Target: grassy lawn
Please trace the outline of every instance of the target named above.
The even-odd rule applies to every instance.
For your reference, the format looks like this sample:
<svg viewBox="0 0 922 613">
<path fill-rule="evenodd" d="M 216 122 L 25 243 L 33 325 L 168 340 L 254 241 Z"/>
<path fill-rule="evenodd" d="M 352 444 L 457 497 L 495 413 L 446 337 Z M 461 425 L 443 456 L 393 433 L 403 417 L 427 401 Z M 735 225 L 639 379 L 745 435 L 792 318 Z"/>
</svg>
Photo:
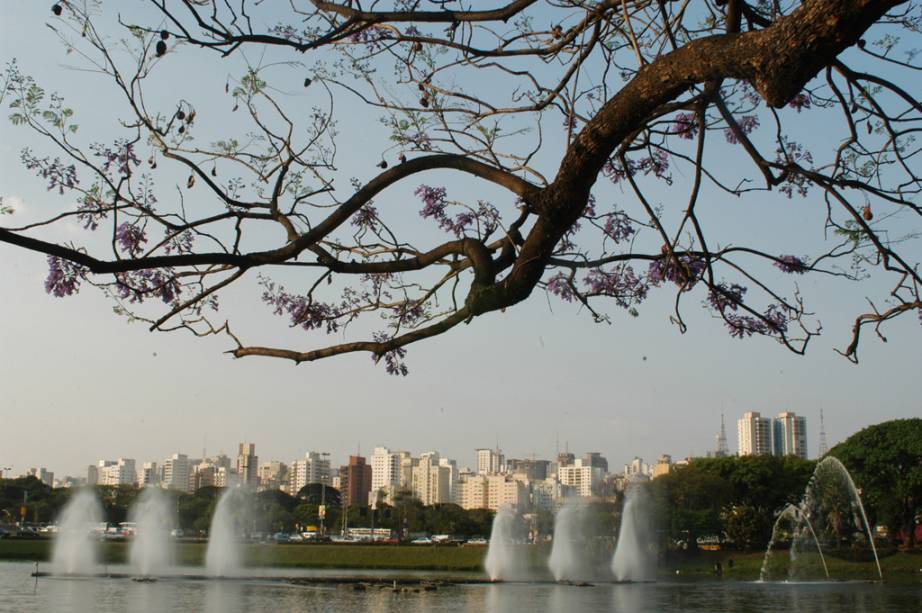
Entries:
<svg viewBox="0 0 922 613">
<path fill-rule="evenodd" d="M 486 547 L 385 546 L 312 544 L 308 545 L 292 544 L 249 544 L 243 546 L 243 557 L 246 565 L 258 566 L 321 568 L 382 569 L 475 571 L 481 569 L 486 551 Z M 0 560 L 51 561 L 51 540 L 38 540 L 0 539 Z M 186 566 L 198 566 L 204 563 L 206 544 L 197 542 L 176 543 L 175 551 L 177 563 Z M 102 562 L 110 564 L 119 564 L 128 562 L 130 544 L 123 542 L 105 542 L 101 548 Z"/>
<path fill-rule="evenodd" d="M 257 567 L 428 570 L 477 571 L 482 569 L 487 547 L 384 546 L 313 544 L 250 544 L 243 547 L 245 565 Z M 659 579 L 698 580 L 714 580 L 714 566 L 718 561 L 723 566 L 723 580 L 753 581 L 759 578 L 764 556 L 761 552 L 747 553 L 723 551 L 668 556 L 659 566 Z M 887 581 L 919 581 L 922 576 L 922 551 L 884 554 L 881 561 L 884 576 Z M 0 539 L 0 560 L 50 561 L 51 540 L 33 540 Z M 857 562 L 839 559 L 831 555 L 826 558 L 832 578 L 855 580 L 873 579 L 877 576 L 873 562 Z M 198 566 L 204 563 L 206 544 L 199 542 L 176 543 L 176 560 L 182 566 Z M 101 551 L 103 562 L 111 564 L 127 563 L 130 544 L 123 542 L 105 542 Z M 548 548 L 525 546 L 529 564 L 534 570 L 544 569 Z M 787 552 L 778 552 L 770 565 L 771 579 L 786 579 L 788 558 Z M 824 576 L 820 559 L 816 554 L 802 553 L 799 560 L 818 580 Z"/>
</svg>

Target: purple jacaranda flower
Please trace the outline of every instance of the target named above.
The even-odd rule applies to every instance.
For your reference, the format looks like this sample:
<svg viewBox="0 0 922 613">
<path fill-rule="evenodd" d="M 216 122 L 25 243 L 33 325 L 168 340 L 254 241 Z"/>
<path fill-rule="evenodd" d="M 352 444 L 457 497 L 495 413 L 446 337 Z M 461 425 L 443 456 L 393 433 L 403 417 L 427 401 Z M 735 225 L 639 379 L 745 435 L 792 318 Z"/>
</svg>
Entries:
<svg viewBox="0 0 922 613">
<path fill-rule="evenodd" d="M 80 284 L 85 275 L 86 271 L 84 267 L 65 259 L 54 256 L 48 256 L 47 260 L 49 269 L 44 285 L 46 292 L 57 297 L 61 297 L 73 295 L 79 291 Z"/>
<path fill-rule="evenodd" d="M 774 266 L 786 273 L 793 274 L 804 274 L 808 269 L 804 259 L 793 255 L 782 255 L 774 262 Z"/>
</svg>

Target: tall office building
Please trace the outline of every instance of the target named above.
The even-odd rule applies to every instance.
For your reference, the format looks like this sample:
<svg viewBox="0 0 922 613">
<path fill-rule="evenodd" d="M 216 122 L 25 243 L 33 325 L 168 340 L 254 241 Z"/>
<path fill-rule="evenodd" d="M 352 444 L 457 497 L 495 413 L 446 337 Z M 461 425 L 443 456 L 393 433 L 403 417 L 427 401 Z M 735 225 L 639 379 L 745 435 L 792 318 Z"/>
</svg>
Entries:
<svg viewBox="0 0 922 613">
<path fill-rule="evenodd" d="M 769 455 L 773 453 L 772 438 L 772 420 L 766 417 L 762 417 L 759 412 L 746 412 L 738 421 L 738 443 L 740 456 L 753 455 Z"/>
<path fill-rule="evenodd" d="M 239 444 L 238 454 L 236 464 L 236 469 L 240 482 L 240 486 L 247 486 L 255 488 L 258 483 L 258 457 L 255 450 L 255 444 L 243 442 Z"/>
<path fill-rule="evenodd" d="M 773 420 L 773 453 L 778 457 L 791 455 L 807 460 L 807 441 L 806 418 L 787 411 L 779 413 L 778 417 Z"/>
</svg>

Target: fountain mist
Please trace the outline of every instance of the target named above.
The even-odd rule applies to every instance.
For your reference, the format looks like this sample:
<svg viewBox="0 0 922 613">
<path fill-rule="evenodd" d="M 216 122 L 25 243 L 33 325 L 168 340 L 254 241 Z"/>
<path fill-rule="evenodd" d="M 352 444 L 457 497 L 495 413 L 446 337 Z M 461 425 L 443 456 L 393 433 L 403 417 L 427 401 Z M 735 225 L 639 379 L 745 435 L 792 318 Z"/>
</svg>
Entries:
<svg viewBox="0 0 922 613">
<path fill-rule="evenodd" d="M 486 571 L 492 581 L 527 580 L 527 570 L 522 548 L 517 546 L 515 540 L 517 515 L 513 507 L 507 506 L 500 509 L 495 516 L 492 526 L 489 546 L 485 562 Z"/>
<path fill-rule="evenodd" d="M 586 550 L 586 538 L 585 513 L 583 508 L 572 503 L 568 503 L 560 508 L 555 518 L 553 542 L 550 556 L 548 560 L 548 566 L 556 581 L 579 581 L 593 579 L 596 574 L 590 567 L 591 561 Z"/>
<path fill-rule="evenodd" d="M 56 573 L 71 574 L 89 574 L 95 572 L 97 563 L 97 541 L 94 531 L 102 521 L 102 509 L 92 489 L 81 489 L 73 494 L 70 500 L 64 508 L 58 521 L 58 530 L 53 547 L 52 567 Z"/>
<path fill-rule="evenodd" d="M 239 573 L 241 568 L 241 553 L 239 540 L 241 536 L 241 512 L 243 511 L 244 495 L 239 489 L 228 487 L 222 494 L 216 507 L 209 531 L 209 537 L 206 555 L 206 573 L 211 576 L 231 576 Z"/>
<path fill-rule="evenodd" d="M 612 570 L 617 581 L 651 581 L 654 576 L 654 566 L 649 545 L 651 537 L 649 505 L 645 490 L 639 486 L 632 486 L 627 489 L 622 515 L 622 519 L 616 548 L 612 561 Z"/>
<path fill-rule="evenodd" d="M 129 516 L 130 520 L 136 523 L 136 531 L 130 553 L 130 563 L 134 570 L 141 576 L 164 574 L 172 564 L 172 548 L 170 538 L 170 532 L 173 522 L 170 502 L 162 491 L 156 488 L 148 487 L 142 491 Z"/>
</svg>

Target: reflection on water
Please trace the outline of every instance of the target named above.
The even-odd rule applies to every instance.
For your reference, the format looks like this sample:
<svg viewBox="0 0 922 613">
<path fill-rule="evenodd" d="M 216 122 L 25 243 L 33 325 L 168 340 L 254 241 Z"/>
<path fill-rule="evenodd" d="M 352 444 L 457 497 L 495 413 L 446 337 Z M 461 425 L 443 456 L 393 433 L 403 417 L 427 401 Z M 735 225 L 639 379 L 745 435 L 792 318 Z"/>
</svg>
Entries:
<svg viewBox="0 0 922 613">
<path fill-rule="evenodd" d="M 904 613 L 919 611 L 919 587 L 848 583 L 825 584 L 675 583 L 581 587 L 551 584 L 486 584 L 443 587 L 436 592 L 394 591 L 390 588 L 358 591 L 351 586 L 300 586 L 264 581 L 235 582 L 231 581 L 163 580 L 153 583 L 137 583 L 129 580 L 60 578 L 40 578 L 36 590 L 30 564 L 0 562 L 0 613 L 73 613 L 98 612 L 160 613 L 166 611 L 181 613 L 231 613 L 308 611 L 326 613 L 551 613 L 588 613 L 605 610 L 616 613 L 702 613 L 715 611 L 797 613 L 877 613 L 881 611 Z"/>
</svg>

